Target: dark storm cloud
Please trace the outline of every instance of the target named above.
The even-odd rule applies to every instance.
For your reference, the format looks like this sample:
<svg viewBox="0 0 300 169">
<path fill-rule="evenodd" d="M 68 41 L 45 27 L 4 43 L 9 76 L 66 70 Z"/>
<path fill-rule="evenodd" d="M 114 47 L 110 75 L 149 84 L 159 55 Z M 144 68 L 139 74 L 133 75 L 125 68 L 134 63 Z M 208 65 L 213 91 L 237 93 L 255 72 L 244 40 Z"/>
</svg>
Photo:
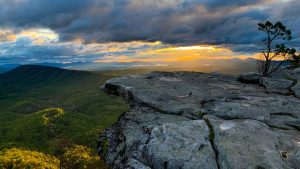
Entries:
<svg viewBox="0 0 300 169">
<path fill-rule="evenodd" d="M 228 6 L 244 6 L 256 4 L 264 1 L 262 0 L 230 0 L 222 1 L 218 0 L 214 0 L 212 1 L 208 1 L 214 6 L 225 6 L 223 5 Z"/>
<path fill-rule="evenodd" d="M 271 10 L 273 15 L 270 18 L 270 20 L 281 21 L 292 31 L 292 35 L 293 37 L 292 41 L 289 42 L 290 46 L 295 47 L 298 49 L 300 49 L 300 12 L 300 1 L 298 0 L 290 0 L 286 3 L 279 4 L 275 4 L 271 7 L 270 11 Z"/>
<path fill-rule="evenodd" d="M 4 27 L 13 27 L 16 29 L 21 29 L 25 27 L 46 27 L 50 28 L 59 34 L 61 41 L 66 41 L 81 38 L 87 43 L 92 42 L 110 42 L 112 41 L 121 42 L 141 40 L 144 41 L 160 41 L 173 44 L 232 44 L 243 45 L 254 44 L 258 42 L 261 36 L 257 29 L 257 23 L 268 19 L 271 15 L 278 14 L 286 18 L 299 16 L 299 10 L 295 6 L 300 6 L 298 1 L 283 2 L 279 1 L 257 0 L 142 0 L 67 0 L 0 0 L 0 24 Z M 285 8 L 289 10 L 275 12 L 267 7 L 274 4 L 278 4 L 277 9 Z M 291 27 L 292 30 L 297 28 Z"/>
<path fill-rule="evenodd" d="M 278 12 L 281 17 L 291 18 L 291 19 L 295 18 L 299 18 L 300 14 L 300 1 L 296 0 L 290 0 L 292 1 L 288 1 L 290 2 L 280 6 L 275 6 L 276 8 L 276 10 L 280 11 Z"/>
<path fill-rule="evenodd" d="M 1 12 L 0 16 L 0 21 L 2 24 L 20 26 L 49 26 L 56 27 L 65 26 L 69 24 L 73 20 L 79 17 L 84 10 L 89 8 L 93 4 L 94 0 L 62 0 L 64 1 L 58 0 L 12 0 L 8 1 L 4 0 L 0 0 L 0 8 Z"/>
<path fill-rule="evenodd" d="M 1 53 L 0 58 L 1 62 L 10 61 L 7 63 L 16 63 L 23 64 L 39 62 L 43 61 L 44 62 L 55 62 L 66 56 L 71 56 L 75 54 L 72 49 L 65 46 L 46 46 L 36 45 L 32 44 L 31 40 L 27 38 L 19 38 L 16 42 L 12 43 L 2 43 L 0 46 L 0 50 L 4 51 L 6 51 Z"/>
</svg>

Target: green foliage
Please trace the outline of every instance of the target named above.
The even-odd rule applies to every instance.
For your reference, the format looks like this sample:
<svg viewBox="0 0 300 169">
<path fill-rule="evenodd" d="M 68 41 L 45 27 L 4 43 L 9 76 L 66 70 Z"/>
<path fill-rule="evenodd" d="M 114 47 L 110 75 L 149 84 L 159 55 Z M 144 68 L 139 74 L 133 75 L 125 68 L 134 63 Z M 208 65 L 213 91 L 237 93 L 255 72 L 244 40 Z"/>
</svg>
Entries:
<svg viewBox="0 0 300 169">
<path fill-rule="evenodd" d="M 85 146 L 93 150 L 96 155 L 96 141 L 102 130 L 116 122 L 121 113 L 126 112 L 129 108 L 125 101 L 121 97 L 110 96 L 100 92 L 99 87 L 107 80 L 114 77 L 100 74 L 76 71 L 59 70 L 47 68 L 47 71 L 40 70 L 36 72 L 26 67 L 26 70 L 18 69 L 11 72 L 5 73 L 5 75 L 0 77 L 0 150 L 15 147 L 24 148 L 58 156 L 63 154 L 65 148 L 75 144 Z M 30 81 L 35 82 L 30 85 Z"/>
<path fill-rule="evenodd" d="M 20 114 L 24 113 L 27 114 L 41 110 L 41 106 L 39 105 L 37 100 L 33 99 L 28 98 L 30 99 L 26 100 L 24 100 L 16 103 L 12 108 L 12 111 L 16 113 L 22 113 Z"/>
<path fill-rule="evenodd" d="M 102 145 L 102 151 L 103 149 L 102 156 L 102 157 L 106 157 L 108 153 L 108 149 L 109 143 L 108 139 L 105 139 Z"/>
<path fill-rule="evenodd" d="M 75 146 L 68 148 L 66 148 L 61 160 L 62 160 L 62 168 L 71 169 L 104 169 L 108 168 L 104 162 L 100 160 L 98 156 L 95 156 L 90 148 L 84 146 L 76 145 Z"/>
<path fill-rule="evenodd" d="M 0 151 L 0 168 L 11 169 L 46 169 L 44 168 L 51 169 L 56 169 L 60 168 L 65 169 L 108 169 L 107 165 L 96 155 L 94 153 L 91 148 L 84 146 L 78 145 L 74 145 L 74 146 L 63 149 L 63 152 L 59 159 L 57 157 L 40 152 L 27 150 L 23 149 L 13 148 Z"/>
<path fill-rule="evenodd" d="M 83 71 L 67 70 L 53 67 L 33 65 L 25 65 L 23 66 L 17 67 L 17 68 L 9 72 L 2 74 L 0 74 L 0 79 L 6 79 L 2 81 L 0 81 L 0 85 L 10 87 L 8 88 L 23 89 L 27 90 L 29 89 L 33 89 L 37 87 L 53 86 L 60 85 L 64 85 L 68 83 L 74 83 L 74 80 L 75 81 L 79 82 L 92 76 L 95 74 Z"/>
<path fill-rule="evenodd" d="M 259 29 L 259 30 L 271 35 L 270 36 L 271 40 L 279 39 L 286 40 L 291 40 L 292 38 L 292 33 L 289 29 L 280 22 L 277 22 L 274 24 L 269 21 L 264 22 L 266 23 L 258 23 Z M 267 40 L 269 39 L 264 39 L 265 42 L 269 41 Z"/>
<path fill-rule="evenodd" d="M 11 149 L 5 150 L 0 152 L 0 168 L 11 169 L 46 169 L 44 168 L 51 169 L 58 169 L 59 167 L 60 162 L 59 161 L 56 157 L 42 153 L 34 151 L 30 151 L 22 149 L 13 148 Z"/>
<path fill-rule="evenodd" d="M 59 117 L 64 115 L 64 113 L 63 109 L 59 108 L 48 108 L 50 109 L 46 109 L 40 112 L 37 112 L 42 114 L 43 124 L 46 125 L 51 125 L 49 124 L 54 123 L 55 126 L 55 123 Z"/>
</svg>

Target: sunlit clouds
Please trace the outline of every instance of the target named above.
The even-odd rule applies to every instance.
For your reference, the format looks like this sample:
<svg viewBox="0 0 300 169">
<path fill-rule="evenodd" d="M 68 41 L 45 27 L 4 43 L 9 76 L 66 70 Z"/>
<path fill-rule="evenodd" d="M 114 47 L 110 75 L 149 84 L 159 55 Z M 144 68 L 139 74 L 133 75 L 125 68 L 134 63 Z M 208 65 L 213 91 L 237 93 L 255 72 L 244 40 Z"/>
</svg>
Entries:
<svg viewBox="0 0 300 169">
<path fill-rule="evenodd" d="M 17 34 L 16 38 L 26 38 L 30 39 L 33 44 L 40 45 L 54 43 L 58 42 L 58 34 L 52 31 L 53 30 L 45 29 L 31 29 L 23 31 L 18 34 Z"/>
<path fill-rule="evenodd" d="M 40 58 L 43 58 L 43 62 L 63 63 L 82 62 L 111 63 L 110 62 L 128 63 L 133 62 L 143 62 L 160 63 L 179 64 L 176 62 L 188 61 L 192 61 L 204 59 L 226 59 L 239 58 L 243 59 L 256 56 L 254 54 L 244 55 L 238 52 L 234 52 L 229 48 L 224 47 L 221 45 L 204 45 L 200 44 L 190 45 L 176 45 L 166 44 L 159 41 L 151 42 L 136 41 L 126 42 L 89 43 L 85 43 L 80 38 L 67 42 L 63 42 L 59 41 L 59 35 L 53 31 L 49 29 L 36 28 L 34 29 L 23 30 L 19 32 L 15 32 L 7 30 L 1 30 L 0 54 L 8 59 L 10 57 L 15 58 L 16 62 L 25 64 L 30 63 L 37 63 L 41 62 Z"/>
<path fill-rule="evenodd" d="M 0 0 L 0 39 L 0 64 L 6 64 L 15 63 L 19 64 L 42 63 L 73 63 L 80 62 L 103 63 L 134 63 L 141 62 L 152 63 L 156 65 L 195 64 L 202 60 L 238 59 L 257 58 L 263 36 L 257 29 L 257 23 L 268 20 L 273 21 L 281 21 L 292 30 L 294 39 L 288 45 L 295 48 L 300 48 L 300 11 L 300 1 L 296 0 L 232 0 L 228 1 L 214 0 L 86 0 L 47 0 L 43 1 L 31 0 Z"/>
</svg>

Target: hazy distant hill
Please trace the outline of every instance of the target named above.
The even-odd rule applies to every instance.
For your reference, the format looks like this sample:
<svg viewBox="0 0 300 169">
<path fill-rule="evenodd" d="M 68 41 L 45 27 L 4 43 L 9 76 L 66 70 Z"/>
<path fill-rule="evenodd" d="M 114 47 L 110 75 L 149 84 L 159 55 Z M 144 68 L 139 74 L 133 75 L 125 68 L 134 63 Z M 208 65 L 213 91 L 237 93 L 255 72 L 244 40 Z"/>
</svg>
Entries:
<svg viewBox="0 0 300 169">
<path fill-rule="evenodd" d="M 29 88 L 46 85 L 48 86 L 61 84 L 70 83 L 75 81 L 79 81 L 83 80 L 92 76 L 96 76 L 96 74 L 89 72 L 71 70 L 67 70 L 59 68 L 47 66 L 31 65 L 24 65 L 16 68 L 8 72 L 1 74 L 0 75 L 0 86 L 12 87 Z"/>
<path fill-rule="evenodd" d="M 159 63 L 145 62 L 125 62 L 127 63 L 119 62 L 102 63 L 90 62 L 77 62 L 62 64 L 64 63 L 38 63 L 34 65 L 48 66 L 53 67 L 57 67 L 65 69 L 74 70 L 101 71 L 99 72 L 108 71 L 114 71 L 121 72 L 124 70 L 136 73 L 139 73 L 140 69 L 142 73 L 146 71 L 149 72 L 156 70 L 163 71 L 177 71 L 175 70 L 190 71 L 213 72 L 217 71 L 225 73 L 237 74 L 251 71 L 255 71 L 256 67 L 256 60 L 251 58 L 243 60 L 238 58 L 234 59 L 221 59 L 217 60 L 211 59 L 205 59 L 194 61 L 186 61 L 170 63 L 158 62 Z M 11 64 L 9 65 L 0 65 L 0 74 L 2 69 L 11 70 L 21 65 Z"/>
<path fill-rule="evenodd" d="M 0 65 L 0 74 L 3 73 L 4 73 L 16 68 L 17 67 L 22 65 L 18 64 L 6 64 L 4 65 Z"/>
</svg>

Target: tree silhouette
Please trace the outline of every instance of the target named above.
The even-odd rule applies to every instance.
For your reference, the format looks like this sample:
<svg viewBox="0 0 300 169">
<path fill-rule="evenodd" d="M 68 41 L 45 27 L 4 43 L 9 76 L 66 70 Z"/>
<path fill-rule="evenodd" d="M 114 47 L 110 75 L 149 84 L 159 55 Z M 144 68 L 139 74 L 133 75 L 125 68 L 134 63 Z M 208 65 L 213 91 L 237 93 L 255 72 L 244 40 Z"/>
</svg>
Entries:
<svg viewBox="0 0 300 169">
<path fill-rule="evenodd" d="M 274 72 L 280 69 L 283 63 L 294 59 L 296 54 L 296 50 L 292 48 L 287 48 L 283 43 L 283 42 L 290 41 L 292 38 L 292 32 L 284 26 L 281 22 L 277 22 L 274 24 L 269 21 L 264 22 L 266 23 L 259 23 L 258 25 L 258 29 L 266 34 L 266 38 L 263 39 L 264 47 L 262 51 L 262 53 L 263 59 L 259 60 L 258 59 L 257 67 L 259 72 L 264 76 L 268 76 Z M 280 43 L 275 43 L 278 42 Z"/>
</svg>

